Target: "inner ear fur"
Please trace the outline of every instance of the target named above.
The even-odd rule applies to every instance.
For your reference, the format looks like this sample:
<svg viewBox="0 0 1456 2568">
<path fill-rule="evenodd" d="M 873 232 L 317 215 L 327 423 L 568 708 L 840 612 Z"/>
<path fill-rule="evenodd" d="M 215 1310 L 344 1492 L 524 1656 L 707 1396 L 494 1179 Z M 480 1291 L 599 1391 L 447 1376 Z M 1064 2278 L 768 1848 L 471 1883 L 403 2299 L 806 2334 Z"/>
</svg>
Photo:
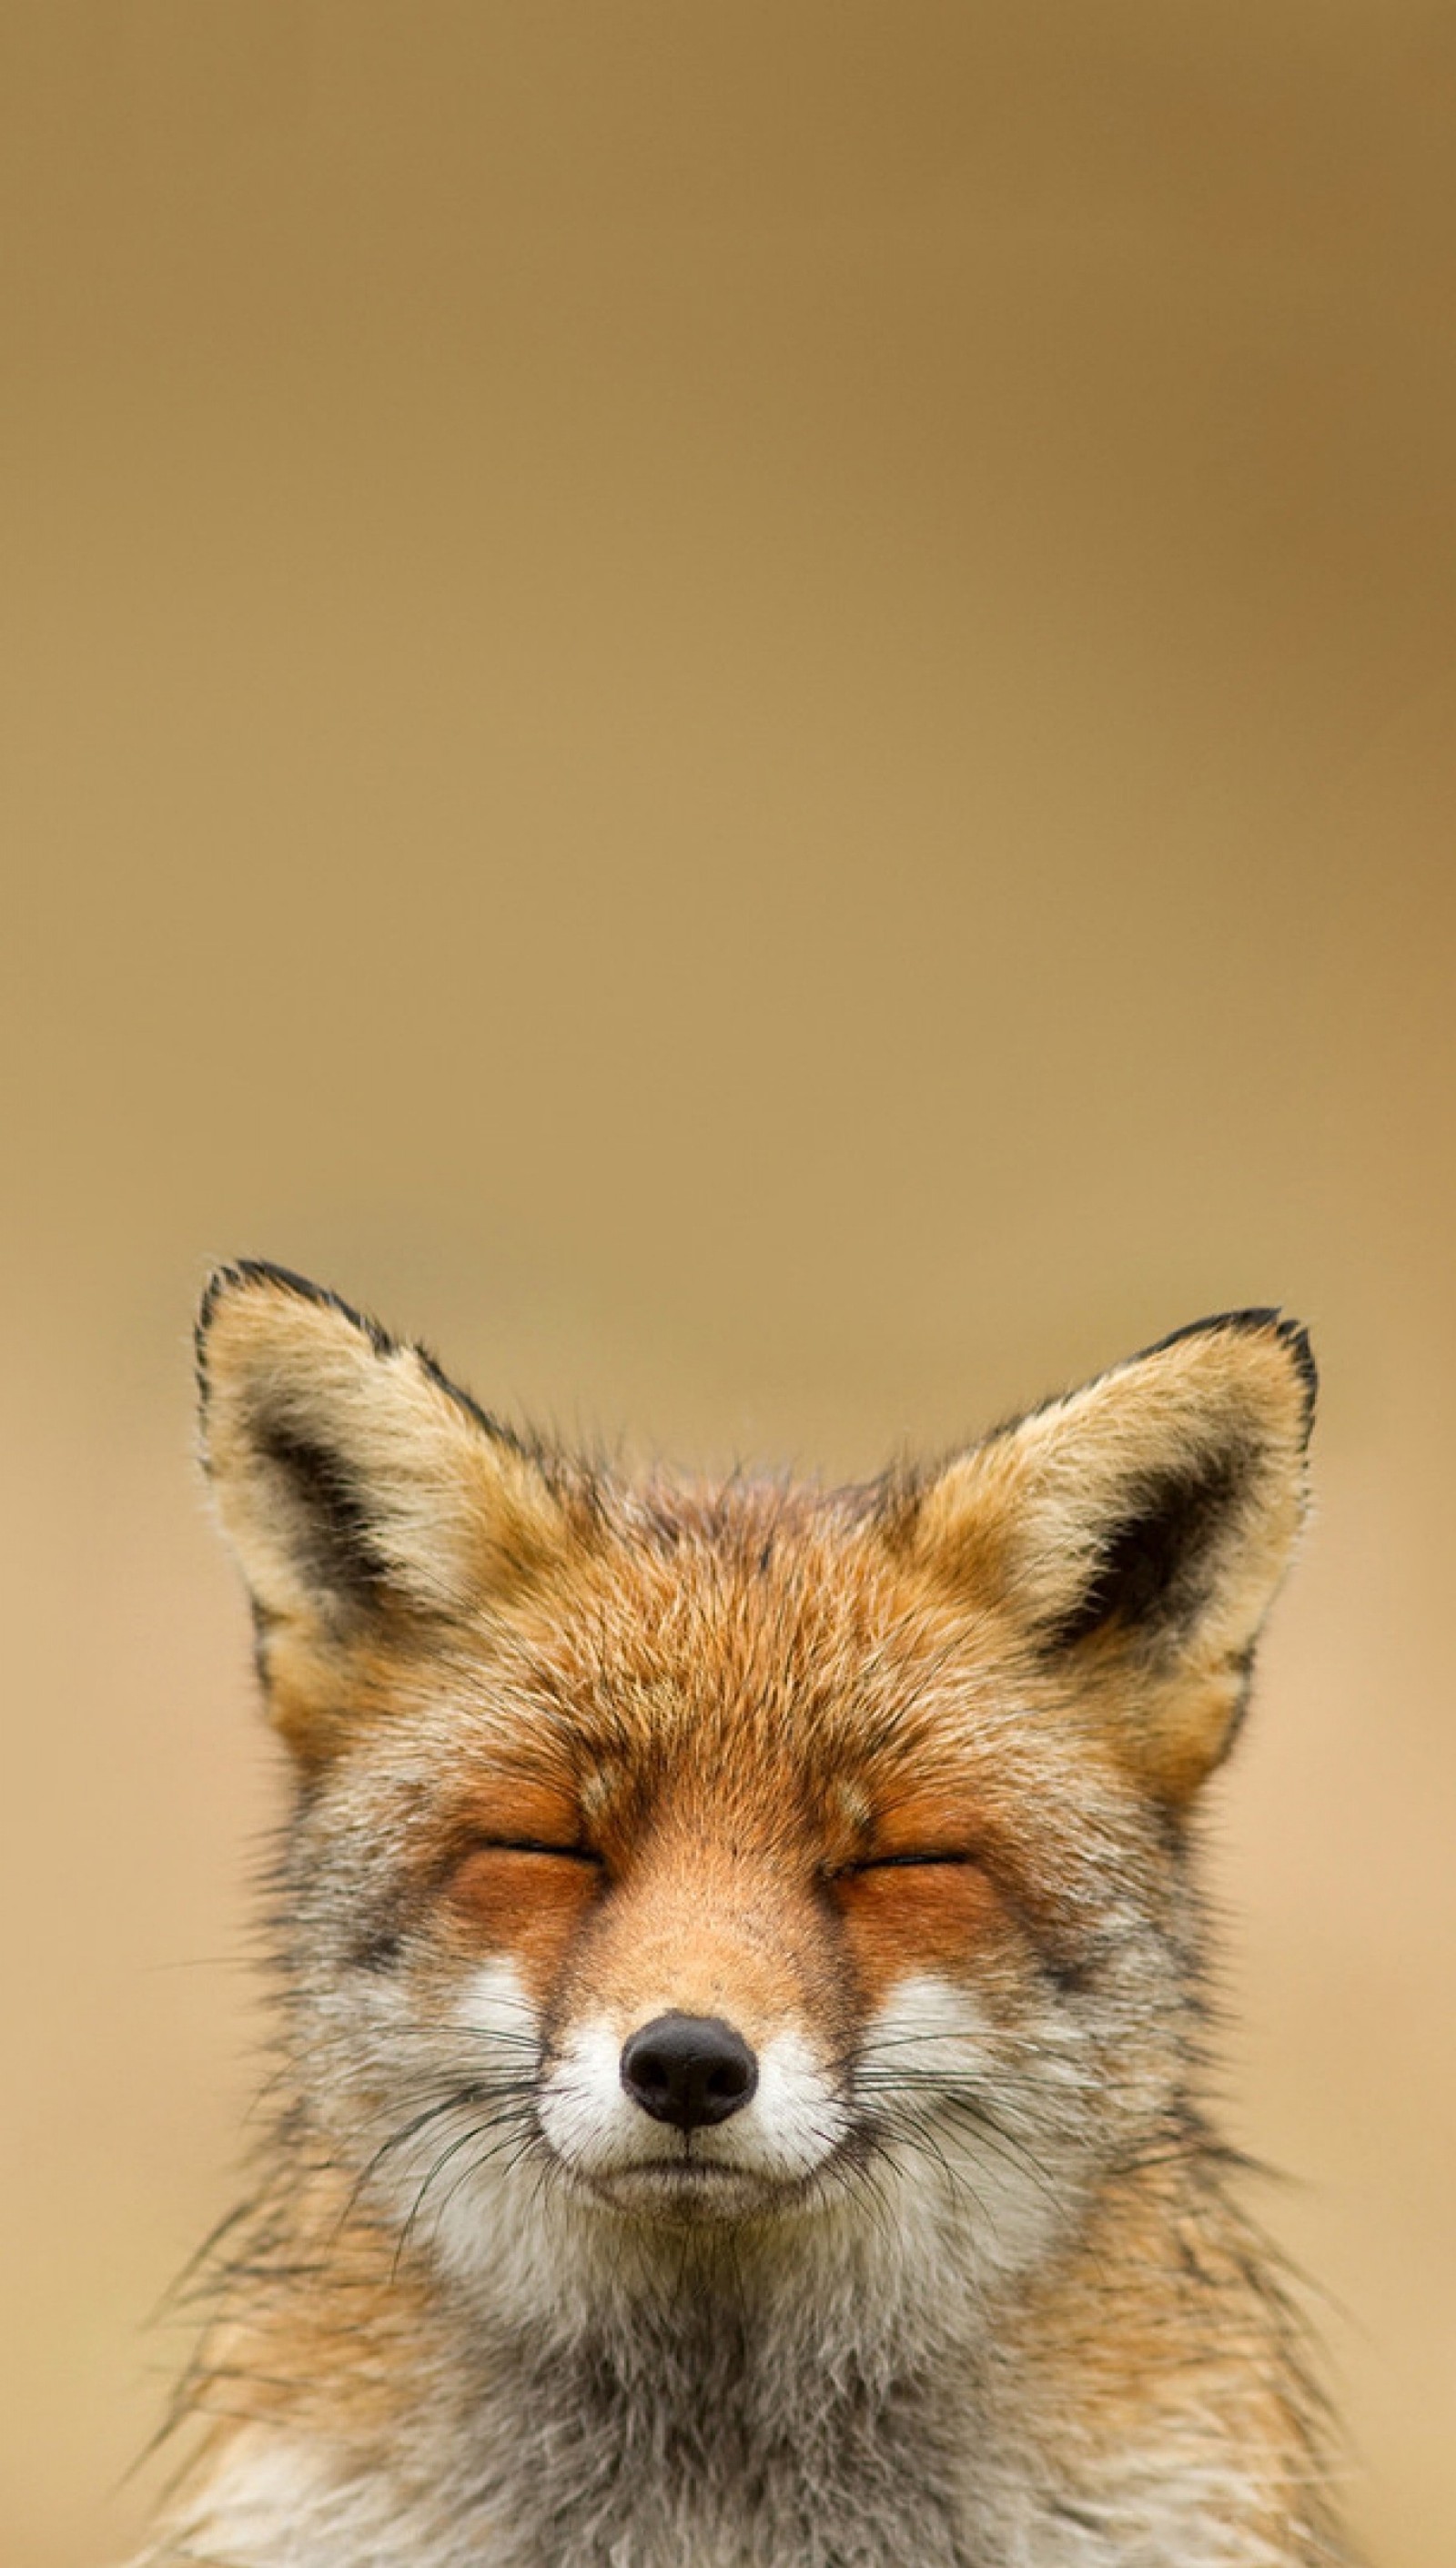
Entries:
<svg viewBox="0 0 1456 2568">
<path fill-rule="evenodd" d="M 1271 1309 L 1223 1314 L 1183 1330 L 1068 1396 L 1049 1403 L 952 1461 L 917 1493 L 909 1531 L 912 1550 L 934 1576 L 966 1600 L 1008 1612 L 1034 1658 L 1073 1683 L 1151 1787 L 1177 1800 L 1191 1792 L 1231 1746 L 1245 1704 L 1256 1637 L 1286 1568 L 1306 1507 L 1306 1455 L 1316 1384 L 1306 1332 Z"/>
<path fill-rule="evenodd" d="M 380 1639 L 389 1625 L 464 1616 L 509 1597 L 536 1577 L 567 1540 L 565 1500 L 548 1460 L 478 1410 L 417 1346 L 397 1342 L 334 1296 L 283 1269 L 250 1261 L 222 1269 L 209 1284 L 198 1319 L 197 1354 L 204 1460 L 223 1525 L 252 1594 L 266 1679 L 309 1666 Z"/>
</svg>

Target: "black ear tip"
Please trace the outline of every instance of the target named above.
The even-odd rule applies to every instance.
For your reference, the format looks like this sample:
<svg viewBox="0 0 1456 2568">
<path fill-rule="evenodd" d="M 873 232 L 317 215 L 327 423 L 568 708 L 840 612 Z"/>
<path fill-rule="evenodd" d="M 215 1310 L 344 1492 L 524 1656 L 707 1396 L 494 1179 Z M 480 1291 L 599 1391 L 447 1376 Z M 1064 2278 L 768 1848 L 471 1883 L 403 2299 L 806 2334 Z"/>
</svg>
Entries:
<svg viewBox="0 0 1456 2568">
<path fill-rule="evenodd" d="M 209 1385 L 208 1342 L 220 1305 L 236 1291 L 244 1288 L 262 1272 L 257 1261 L 243 1259 L 218 1263 L 209 1273 L 199 1300 L 193 1328 L 194 1361 L 199 1394 L 205 1411 Z"/>
<path fill-rule="evenodd" d="M 254 1289 L 287 1295 L 335 1313 L 383 1347 L 392 1343 L 380 1325 L 328 1288 L 283 1265 L 267 1260 L 246 1257 L 222 1263 L 211 1272 L 202 1295 L 198 1315 L 198 1329 L 205 1333 L 220 1302 L 236 1291 Z"/>
<path fill-rule="evenodd" d="M 1293 1319 L 1281 1317 L 1278 1323 L 1277 1333 L 1290 1352 L 1301 1378 L 1305 1395 L 1305 1424 L 1307 1436 L 1312 1424 L 1319 1390 L 1318 1370 L 1308 1329 L 1301 1323 Z"/>
<path fill-rule="evenodd" d="M 1191 1338 L 1222 1333 L 1256 1334 L 1275 1337 L 1287 1351 L 1301 1380 L 1305 1402 L 1304 1426 L 1307 1438 L 1312 1425 L 1318 1389 L 1318 1371 L 1308 1330 L 1304 1324 L 1286 1315 L 1278 1306 L 1252 1306 L 1212 1315 L 1184 1325 L 1140 1352 L 1144 1356 L 1154 1355 Z"/>
<path fill-rule="evenodd" d="M 236 1294 L 250 1291 L 294 1298 L 333 1313 L 365 1337 L 377 1353 L 391 1353 L 394 1343 L 380 1325 L 329 1290 L 294 1270 L 268 1260 L 242 1256 L 214 1267 L 201 1294 L 194 1329 L 195 1362 L 200 1394 L 205 1408 L 208 1385 L 208 1339 L 221 1306 Z"/>
</svg>

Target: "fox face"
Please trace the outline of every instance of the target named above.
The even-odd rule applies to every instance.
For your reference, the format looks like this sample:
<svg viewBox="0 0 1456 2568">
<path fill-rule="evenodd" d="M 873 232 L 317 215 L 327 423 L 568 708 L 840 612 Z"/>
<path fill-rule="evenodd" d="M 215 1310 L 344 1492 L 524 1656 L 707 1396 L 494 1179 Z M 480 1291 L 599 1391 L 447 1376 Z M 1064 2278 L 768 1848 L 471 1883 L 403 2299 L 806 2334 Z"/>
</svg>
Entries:
<svg viewBox="0 0 1456 2568">
<path fill-rule="evenodd" d="M 1000 2286 L 1047 2258 L 1097 2186 L 1177 2143 L 1197 2026 L 1197 1908 L 1186 1855 L 1191 1807 L 1237 1730 L 1256 1636 L 1300 1521 L 1312 1375 L 1303 1334 L 1267 1311 L 1206 1323 L 932 1468 L 840 1492 L 766 1483 L 626 1483 L 503 1430 L 414 1350 L 282 1271 L 243 1265 L 216 1279 L 199 1331 L 209 1472 L 253 1595 L 263 1685 L 297 1779 L 276 1897 L 291 2074 L 316 2175 L 393 2239 L 395 2255 L 535 2326 L 681 2290 L 684 2273 L 757 2272 L 770 2298 L 816 2278 L 845 2325 L 980 2325 Z"/>
</svg>

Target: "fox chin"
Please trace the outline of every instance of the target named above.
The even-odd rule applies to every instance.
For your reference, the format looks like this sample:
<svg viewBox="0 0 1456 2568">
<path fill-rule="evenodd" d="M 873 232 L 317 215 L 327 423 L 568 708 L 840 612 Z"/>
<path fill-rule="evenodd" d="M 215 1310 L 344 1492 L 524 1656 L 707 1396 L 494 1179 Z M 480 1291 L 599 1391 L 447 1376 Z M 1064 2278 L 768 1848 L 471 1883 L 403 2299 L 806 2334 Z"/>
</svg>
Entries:
<svg viewBox="0 0 1456 2568">
<path fill-rule="evenodd" d="M 1274 2257 L 1245 2217 L 1205 2101 L 1208 2036 L 1197 1811 L 1245 1716 L 1256 1641 L 1301 1527 L 1315 1374 L 1304 1331 L 1264 1308 L 1204 1320 L 939 1461 L 856 1486 L 620 1476 L 497 1422 L 413 1347 L 295 1274 L 249 1261 L 214 1276 L 197 1327 L 204 1452 L 219 1515 L 251 1595 L 264 1703 L 287 1752 L 288 1806 L 267 1903 L 278 2052 L 254 2189 L 204 2261 L 212 2318 L 176 2404 L 187 2458 L 146 2560 L 243 2568 L 1312 2568 L 1341 2560 L 1324 2405 Z"/>
</svg>

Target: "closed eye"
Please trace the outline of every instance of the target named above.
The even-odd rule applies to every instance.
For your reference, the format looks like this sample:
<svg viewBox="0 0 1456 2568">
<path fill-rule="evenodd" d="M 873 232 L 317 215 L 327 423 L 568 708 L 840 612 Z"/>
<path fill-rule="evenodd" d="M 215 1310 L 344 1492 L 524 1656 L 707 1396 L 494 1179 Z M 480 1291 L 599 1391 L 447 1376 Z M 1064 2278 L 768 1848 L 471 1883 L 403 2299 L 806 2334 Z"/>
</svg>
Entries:
<svg viewBox="0 0 1456 2568">
<path fill-rule="evenodd" d="M 532 1839 L 508 1839 L 480 1838 L 475 1841 L 471 1851 L 523 1854 L 550 1857 L 598 1866 L 602 1859 L 595 1850 L 576 1844 L 562 1844 Z"/>
<path fill-rule="evenodd" d="M 969 1866 L 978 1860 L 972 1853 L 960 1850 L 899 1852 L 862 1859 L 841 1868 L 844 1874 L 852 1875 L 895 1868 Z"/>
</svg>

